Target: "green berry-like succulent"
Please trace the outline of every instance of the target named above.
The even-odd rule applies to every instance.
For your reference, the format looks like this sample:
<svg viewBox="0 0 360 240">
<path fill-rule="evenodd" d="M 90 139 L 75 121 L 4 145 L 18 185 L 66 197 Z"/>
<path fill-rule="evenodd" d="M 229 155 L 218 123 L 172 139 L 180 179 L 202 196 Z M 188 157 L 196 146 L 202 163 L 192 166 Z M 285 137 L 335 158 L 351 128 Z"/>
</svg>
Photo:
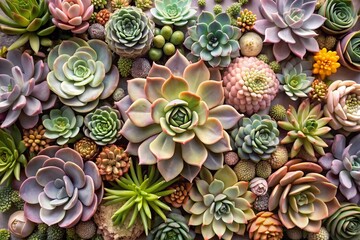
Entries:
<svg viewBox="0 0 360 240">
<path fill-rule="evenodd" d="M 9 240 L 11 235 L 9 231 L 6 229 L 0 229 L 0 239 L 3 240 Z"/>
<path fill-rule="evenodd" d="M 213 8 L 213 11 L 215 15 L 217 15 L 223 12 L 223 9 L 221 5 L 220 4 L 216 4 Z"/>
<path fill-rule="evenodd" d="M 280 63 L 276 61 L 273 61 L 269 63 L 270 68 L 276 73 L 280 73 L 282 68 L 281 67 Z"/>
<path fill-rule="evenodd" d="M 131 72 L 131 68 L 133 63 L 133 59 L 122 57 L 120 57 L 118 61 L 118 68 L 121 76 L 123 77 L 127 77 L 129 76 Z"/>
<path fill-rule="evenodd" d="M 145 10 L 151 8 L 153 3 L 152 0 L 135 0 L 135 3 L 136 7 L 141 8 L 139 9 Z"/>
<path fill-rule="evenodd" d="M 239 3 L 233 3 L 232 5 L 227 8 L 226 12 L 231 16 L 234 18 L 237 18 L 241 10 L 241 5 L 243 4 Z"/>
<path fill-rule="evenodd" d="M 261 54 L 257 56 L 257 58 L 267 64 L 269 63 L 269 59 L 267 55 L 265 54 Z"/>
<path fill-rule="evenodd" d="M 198 0 L 198 2 L 197 2 L 199 7 L 205 7 L 206 5 L 206 0 Z"/>
<path fill-rule="evenodd" d="M 279 104 L 276 104 L 271 107 L 269 111 L 269 116 L 275 120 L 278 121 L 282 121 L 286 119 L 286 114 L 287 112 L 284 106 Z"/>
<path fill-rule="evenodd" d="M 107 4 L 107 0 L 91 0 L 91 2 L 94 6 L 95 9 L 99 10 L 104 9 Z"/>
</svg>

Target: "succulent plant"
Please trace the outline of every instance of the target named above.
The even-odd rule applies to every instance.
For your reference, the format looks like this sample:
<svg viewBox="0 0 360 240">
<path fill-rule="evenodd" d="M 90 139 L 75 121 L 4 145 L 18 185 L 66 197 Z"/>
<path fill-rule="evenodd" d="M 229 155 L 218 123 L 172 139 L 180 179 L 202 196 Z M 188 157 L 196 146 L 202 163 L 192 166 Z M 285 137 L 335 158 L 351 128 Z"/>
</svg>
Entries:
<svg viewBox="0 0 360 240">
<path fill-rule="evenodd" d="M 321 31 L 320 34 L 316 37 L 315 38 L 319 45 L 320 50 L 321 49 L 325 48 L 329 50 L 333 50 L 337 43 L 337 38 L 334 36 L 329 35 L 321 34 Z"/>
<path fill-rule="evenodd" d="M 247 160 L 241 160 L 235 165 L 234 169 L 235 173 L 237 176 L 239 181 L 251 181 L 256 175 L 256 165 L 253 161 Z"/>
<path fill-rule="evenodd" d="M 243 32 L 247 31 L 252 30 L 254 26 L 257 19 L 256 14 L 253 13 L 247 9 L 243 9 L 245 10 L 240 11 L 239 16 L 237 19 L 237 24 L 240 29 L 241 27 L 241 31 Z"/>
<path fill-rule="evenodd" d="M 84 162 L 80 155 L 76 151 L 69 148 L 61 148 L 57 146 L 50 146 L 42 151 L 28 163 L 25 172 L 27 178 L 22 184 L 20 188 L 20 196 L 25 202 L 24 210 L 26 218 L 35 223 L 45 223 L 50 226 L 56 224 L 63 228 L 67 228 L 75 226 L 80 221 L 87 221 L 93 216 L 102 199 L 103 193 L 103 184 L 95 163 L 90 161 Z"/>
<path fill-rule="evenodd" d="M 255 57 L 261 53 L 263 46 L 263 41 L 259 34 L 258 34 L 254 32 L 248 32 L 241 36 L 239 43 L 240 43 L 240 51 L 243 56 L 250 57 Z M 270 67 L 271 69 L 271 65 L 269 65 Z"/>
<path fill-rule="evenodd" d="M 360 72 L 360 31 L 356 31 L 348 34 L 341 40 L 338 42 L 336 50 L 340 58 L 339 61 L 341 65 L 353 71 L 355 71 Z"/>
<path fill-rule="evenodd" d="M 132 155 L 138 155 L 140 164 L 155 164 L 167 182 L 180 174 L 191 182 L 199 172 L 202 165 L 214 170 L 223 167 L 223 153 L 230 150 L 230 138 L 224 129 L 229 129 L 235 125 L 241 116 L 235 109 L 227 105 L 223 105 L 223 89 L 220 81 L 210 80 L 210 72 L 202 61 L 192 64 L 182 55 L 178 52 L 169 59 L 164 66 L 154 64 L 147 79 L 137 78 L 128 81 L 128 95 L 120 101 L 115 103 L 126 121 L 120 133 L 130 142 L 126 150 Z"/>
<path fill-rule="evenodd" d="M 276 122 L 272 120 L 268 115 L 262 116 L 255 114 L 248 118 L 242 118 L 239 122 L 237 127 L 231 131 L 231 136 L 234 141 L 234 149 L 236 149 L 240 159 L 249 159 L 255 162 L 259 162 L 261 160 L 265 160 L 269 159 L 279 143 L 279 131 Z"/>
<path fill-rule="evenodd" d="M 266 160 L 270 163 L 272 169 L 278 169 L 284 165 L 288 160 L 289 155 L 287 149 L 284 145 L 278 145 L 276 148 L 276 149 L 272 154 L 270 158 L 271 159 Z"/>
<path fill-rule="evenodd" d="M 141 8 L 139 9 L 145 10 L 152 7 L 153 3 L 153 1 L 151 0 L 135 0 L 135 5 L 137 8 Z"/>
<path fill-rule="evenodd" d="M 0 127 L 3 128 L 8 127 L 15 123 L 19 119 L 22 127 L 26 129 L 34 127 L 37 123 L 39 118 L 39 114 L 44 110 L 46 110 L 54 106 L 57 97 L 51 93 L 45 80 L 49 70 L 48 69 L 47 64 L 40 60 L 34 63 L 34 58 L 25 52 L 23 53 L 19 50 L 12 50 L 7 53 L 7 59 L 0 58 L 0 112 L 6 115 Z"/>
<path fill-rule="evenodd" d="M 312 89 L 309 94 L 309 97 L 313 100 L 315 100 L 319 102 L 324 102 L 322 101 L 326 100 L 326 96 L 328 91 L 328 87 L 326 83 L 324 81 L 317 79 L 315 79 L 312 83 Z"/>
<path fill-rule="evenodd" d="M 257 212 L 266 211 L 268 210 L 268 208 L 269 194 L 268 193 L 262 196 L 258 196 L 253 204 L 253 206 L 254 210 L 259 211 Z"/>
<path fill-rule="evenodd" d="M 327 153 L 319 159 L 319 163 L 327 172 L 326 176 L 332 183 L 338 187 L 338 193 L 349 201 L 353 203 L 360 204 L 360 177 L 360 148 L 359 144 L 360 138 L 360 134 L 358 134 L 354 137 L 350 141 L 348 146 L 346 146 L 346 136 L 339 134 L 337 134 L 334 139 L 331 150 L 331 152 Z"/>
<path fill-rule="evenodd" d="M 324 115 L 332 120 L 328 123 L 334 130 L 338 130 L 348 134 L 351 132 L 358 132 L 360 129 L 360 115 L 359 111 L 360 107 L 360 85 L 354 81 L 348 80 L 345 81 L 339 80 L 332 82 L 328 88 L 328 92 L 326 96 L 326 104 L 324 107 Z"/>
<path fill-rule="evenodd" d="M 167 182 L 159 175 L 155 166 L 149 166 L 146 175 L 143 171 L 140 165 L 136 163 L 134 164 L 130 158 L 130 171 L 120 178 L 115 180 L 116 183 L 111 183 L 112 188 L 105 188 L 105 195 L 104 199 L 107 205 L 113 204 L 121 202 L 126 202 L 113 214 L 112 218 L 114 225 L 123 224 L 126 218 L 131 215 L 131 218 L 127 227 L 131 227 L 139 216 L 142 222 L 146 235 L 151 228 L 151 220 L 153 215 L 151 209 L 165 221 L 167 220 L 163 210 L 168 211 L 172 209 L 158 198 L 171 194 L 175 190 L 164 190 L 179 179 L 176 178 L 171 181 Z"/>
<path fill-rule="evenodd" d="M 303 162 L 299 159 L 295 159 L 290 161 L 271 175 L 268 179 L 268 183 L 269 187 L 273 187 L 269 200 L 269 211 L 274 211 L 278 208 L 278 215 L 282 223 L 287 229 L 291 229 L 297 227 L 308 232 L 319 232 L 323 220 L 333 214 L 340 206 L 339 202 L 335 196 L 337 190 L 336 186 L 329 182 L 327 178 L 321 175 L 322 169 L 317 163 Z"/>
<path fill-rule="evenodd" d="M 59 28 L 65 30 L 71 30 L 71 32 L 75 34 L 79 34 L 83 33 L 88 29 L 89 25 L 88 20 L 89 20 L 94 9 L 94 5 L 92 5 L 91 0 L 49 0 L 48 3 L 49 10 L 53 17 L 52 22 Z"/>
<path fill-rule="evenodd" d="M 9 230 L 5 229 L 0 229 L 0 239 L 5 240 L 10 240 L 11 235 Z"/>
<path fill-rule="evenodd" d="M 213 67 L 228 67 L 232 58 L 236 58 L 240 55 L 239 51 L 240 47 L 238 41 L 241 35 L 241 31 L 238 27 L 231 26 L 230 16 L 226 13 L 221 13 L 215 16 L 211 12 L 204 11 L 198 16 L 197 24 L 188 28 L 189 35 L 184 42 L 185 47 L 192 51 L 187 56 L 187 58 L 194 62 L 200 59 L 209 63 Z"/>
<path fill-rule="evenodd" d="M 271 102 L 275 97 L 278 91 L 279 83 L 275 74 L 266 63 L 254 57 L 242 57 L 234 60 L 229 66 L 223 76 L 223 82 L 225 94 L 225 102 L 241 112 L 251 115 L 270 106 Z"/>
<path fill-rule="evenodd" d="M 84 122 L 84 126 L 83 130 L 86 136 L 94 140 L 96 144 L 101 146 L 114 143 L 121 135 L 120 130 L 124 123 L 120 119 L 120 115 L 119 111 L 112 108 L 108 106 L 104 106 L 97 108 L 94 112 L 88 113 L 85 117 Z"/>
<path fill-rule="evenodd" d="M 200 178 L 196 180 L 191 192 L 189 200 L 183 206 L 184 210 L 190 214 L 189 225 L 198 227 L 201 231 L 202 236 L 206 239 L 211 239 L 216 235 L 220 239 L 228 240 L 232 238 L 234 233 L 243 235 L 245 231 L 245 226 L 255 215 L 250 205 L 255 201 L 256 195 L 249 191 L 247 191 L 248 187 L 248 182 L 239 182 L 235 172 L 228 166 L 226 165 L 217 171 L 213 176 L 210 171 L 204 168 L 200 174 Z"/>
<path fill-rule="evenodd" d="M 266 194 L 268 190 L 268 185 L 265 179 L 260 177 L 256 177 L 252 179 L 249 184 L 249 187 L 251 191 L 252 192 L 257 196 L 262 196 Z"/>
<path fill-rule="evenodd" d="M 325 77 L 332 75 L 332 74 L 337 72 L 337 70 L 340 66 L 340 63 L 338 63 L 339 58 L 340 58 L 335 51 L 326 51 L 328 50 L 324 48 L 314 55 L 315 64 L 314 62 L 313 67 L 313 73 L 319 75 L 320 79 L 325 79 Z"/>
<path fill-rule="evenodd" d="M 111 4 L 112 10 L 120 9 L 120 8 L 129 6 L 132 1 L 133 0 L 111 0 Z"/>
<path fill-rule="evenodd" d="M 30 153 L 38 152 L 49 146 L 52 141 L 52 140 L 44 136 L 45 132 L 44 126 L 40 124 L 40 125 L 34 128 L 28 130 L 24 130 L 23 133 L 23 141 L 26 147 L 29 149 Z"/>
<path fill-rule="evenodd" d="M 351 30 L 356 23 L 358 18 L 357 13 L 353 4 L 352 0 L 326 0 L 321 6 L 318 12 L 321 16 L 325 17 L 326 19 L 322 28 L 325 32 L 331 34 L 343 34 Z"/>
<path fill-rule="evenodd" d="M 52 43 L 49 38 L 45 38 L 54 32 L 56 26 L 48 24 L 50 18 L 50 14 L 48 10 L 47 2 L 44 0 L 32 0 L 28 1 L 24 0 L 8 0 L 0 2 L 0 7 L 2 10 L 2 14 L 0 17 L 0 31 L 10 35 L 21 35 L 7 50 L 13 50 L 18 48 L 29 42 L 31 47 L 36 54 L 39 51 L 40 45 L 46 46 L 50 46 Z"/>
<path fill-rule="evenodd" d="M 186 218 L 182 216 L 180 211 L 176 211 L 170 213 L 166 215 L 167 218 L 165 222 L 160 218 L 159 217 L 155 218 L 153 229 L 150 233 L 147 238 L 147 240 L 193 240 L 194 238 L 190 232 L 189 226 L 188 226 Z"/>
<path fill-rule="evenodd" d="M 325 154 L 323 147 L 329 147 L 323 139 L 331 138 L 333 136 L 329 133 L 331 128 L 326 126 L 332 118 L 327 117 L 323 117 L 323 112 L 321 109 L 321 103 L 315 106 L 311 106 L 309 99 L 305 99 L 300 105 L 297 112 L 294 107 L 290 105 L 287 114 L 287 121 L 278 121 L 278 126 L 287 131 L 288 131 L 287 136 L 281 140 L 281 144 L 286 144 L 293 143 L 293 145 L 290 153 L 290 157 L 293 158 L 298 155 L 301 149 L 303 149 L 311 156 L 315 156 L 315 151 L 321 155 Z"/>
<path fill-rule="evenodd" d="M 85 113 L 89 112 L 95 108 L 100 100 L 108 98 L 113 92 L 117 86 L 119 81 L 119 73 L 116 67 L 112 63 L 112 55 L 106 44 L 102 41 L 95 39 L 90 40 L 87 42 L 79 38 L 70 38 L 72 39 L 62 41 L 62 43 L 51 50 L 48 56 L 48 63 L 51 71 L 47 76 L 47 81 L 51 90 L 58 95 L 63 104 L 69 106 L 74 110 L 78 112 Z"/>
<path fill-rule="evenodd" d="M 25 167 L 27 163 L 26 157 L 22 154 L 26 151 L 26 147 L 22 140 L 21 134 L 19 130 L 16 126 L 12 126 L 11 128 L 7 129 L 0 129 L 0 177 L 1 179 L 0 184 L 6 183 L 10 184 L 14 177 L 19 181 L 20 179 L 20 175 L 21 167 Z"/>
<path fill-rule="evenodd" d="M 283 0 L 278 0 L 275 2 L 272 0 L 261 0 L 261 5 L 260 10 L 264 18 L 256 21 L 254 29 L 265 36 L 264 42 L 274 43 L 273 52 L 275 57 L 278 62 L 287 58 L 291 52 L 301 59 L 303 58 L 307 51 L 314 52 L 318 52 L 319 50 L 318 44 L 314 38 L 317 34 L 313 31 L 320 27 L 325 22 L 326 18 L 314 13 L 316 2 L 315 0 L 303 1 Z"/>
<path fill-rule="evenodd" d="M 44 136 L 49 139 L 56 139 L 57 145 L 64 145 L 74 138 L 79 134 L 80 128 L 83 124 L 83 117 L 80 115 L 75 115 L 74 111 L 68 106 L 64 106 L 60 109 L 52 109 L 49 115 L 42 115 L 42 123 L 46 130 L 45 131 Z"/>
<path fill-rule="evenodd" d="M 346 239 L 353 240 L 360 238 L 360 227 L 359 229 L 360 221 L 360 208 L 357 204 L 344 203 L 339 209 L 326 220 L 325 225 L 330 234 L 331 239 L 348 240 Z"/>
<path fill-rule="evenodd" d="M 91 220 L 87 221 L 82 221 L 77 224 L 75 230 L 76 228 L 76 234 L 82 239 L 91 239 L 95 236 L 97 228 L 96 224 Z"/>
<path fill-rule="evenodd" d="M 291 100 L 295 101 L 299 98 L 306 98 L 308 93 L 311 91 L 311 85 L 314 78 L 312 75 L 312 66 L 311 62 L 306 61 L 302 61 L 301 59 L 295 58 L 285 63 L 282 69 L 282 73 L 276 75 L 281 84 L 280 87 L 290 98 Z"/>
<path fill-rule="evenodd" d="M 85 137 L 75 142 L 74 146 L 74 150 L 78 152 L 80 154 L 84 161 L 92 160 L 98 153 L 98 147 L 96 143 L 92 140 L 88 138 Z"/>
<path fill-rule="evenodd" d="M 103 26 L 107 25 L 106 24 L 110 19 L 111 12 L 107 9 L 105 8 L 96 13 L 96 22 L 102 25 Z M 104 36 L 106 39 L 106 34 Z"/>
<path fill-rule="evenodd" d="M 167 189 L 172 190 L 174 190 L 174 192 L 164 197 L 164 200 L 169 203 L 175 208 L 179 208 L 183 206 L 182 205 L 188 201 L 190 191 L 192 187 L 192 183 L 189 182 L 185 180 L 181 180 L 168 187 Z"/>
<path fill-rule="evenodd" d="M 166 25 L 185 26 L 189 21 L 193 19 L 193 18 L 197 12 L 195 9 L 191 8 L 191 0 L 155 0 L 155 7 L 150 10 L 151 13 L 158 22 L 157 23 L 161 25 Z"/>
<path fill-rule="evenodd" d="M 110 17 L 109 21 L 106 23 L 105 28 L 106 35 L 105 40 L 108 44 L 110 49 L 122 57 L 131 58 L 136 58 L 146 54 L 149 50 L 154 36 L 153 32 L 154 26 L 153 22 L 138 8 L 129 6 L 115 11 Z"/>
<path fill-rule="evenodd" d="M 250 240 L 259 240 L 266 239 L 277 240 L 281 240 L 283 236 L 283 232 L 282 225 L 278 216 L 278 215 L 272 212 L 265 212 L 263 211 L 258 213 L 254 219 L 250 222 L 248 226 L 249 236 Z"/>
<path fill-rule="evenodd" d="M 276 104 L 272 106 L 271 107 L 269 110 L 269 116 L 276 121 L 281 121 L 286 119 L 286 110 L 284 106 L 280 104 Z"/>
<path fill-rule="evenodd" d="M 130 163 L 130 158 L 129 154 L 125 152 L 123 148 L 115 145 L 105 146 L 97 157 L 96 160 L 96 164 L 99 170 L 99 172 L 103 179 L 107 181 L 113 181 L 119 178 L 129 171 Z"/>
<path fill-rule="evenodd" d="M 13 213 L 12 213 L 8 221 L 8 228 L 14 237 L 21 238 L 21 239 L 25 238 L 30 235 L 33 231 L 35 227 L 34 223 L 28 220 L 24 213 L 24 211 L 17 211 Z"/>
</svg>

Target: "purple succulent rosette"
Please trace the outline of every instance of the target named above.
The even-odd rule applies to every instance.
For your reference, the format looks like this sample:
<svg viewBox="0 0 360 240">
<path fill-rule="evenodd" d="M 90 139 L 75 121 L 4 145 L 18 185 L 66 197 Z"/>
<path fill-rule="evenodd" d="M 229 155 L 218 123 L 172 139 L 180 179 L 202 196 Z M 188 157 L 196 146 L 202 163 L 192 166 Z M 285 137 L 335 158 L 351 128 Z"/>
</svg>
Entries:
<svg viewBox="0 0 360 240">
<path fill-rule="evenodd" d="M 330 153 L 326 153 L 324 156 L 319 159 L 319 163 L 327 172 L 326 177 L 334 184 L 338 187 L 338 198 L 345 201 L 349 201 L 353 203 L 360 204 L 360 134 L 359 134 L 352 138 L 348 145 L 346 147 L 346 136 L 339 134 L 337 134 L 334 139 Z"/>
<path fill-rule="evenodd" d="M 30 161 L 25 170 L 27 178 L 20 187 L 20 196 L 25 202 L 24 210 L 26 218 L 35 223 L 44 223 L 48 225 L 58 224 L 61 228 L 67 228 L 75 226 L 80 221 L 87 221 L 91 219 L 102 199 L 104 190 L 102 180 L 95 163 L 90 161 L 84 163 L 79 153 L 69 148 L 61 148 L 57 146 L 51 146 L 39 152 L 39 154 Z"/>
</svg>

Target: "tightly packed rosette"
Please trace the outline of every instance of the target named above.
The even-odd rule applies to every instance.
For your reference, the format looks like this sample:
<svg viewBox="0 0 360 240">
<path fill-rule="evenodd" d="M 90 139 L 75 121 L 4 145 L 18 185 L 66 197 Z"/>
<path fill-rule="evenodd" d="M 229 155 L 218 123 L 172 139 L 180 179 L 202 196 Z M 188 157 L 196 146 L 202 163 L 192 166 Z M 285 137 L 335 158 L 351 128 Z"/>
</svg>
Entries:
<svg viewBox="0 0 360 240">
<path fill-rule="evenodd" d="M 104 190 L 102 180 L 95 163 L 90 160 L 84 163 L 79 153 L 69 148 L 61 148 L 57 146 L 52 146 L 43 150 L 29 162 L 25 170 L 27 178 L 20 187 L 20 196 L 25 202 L 24 211 L 27 218 L 31 221 L 37 223 L 44 223 L 48 225 L 58 224 L 61 228 L 67 228 L 75 226 L 80 221 L 87 221 L 91 219 L 102 199 Z"/>
<path fill-rule="evenodd" d="M 322 169 L 319 165 L 309 162 L 303 162 L 299 159 L 295 159 L 290 161 L 271 175 L 268 179 L 269 187 L 273 187 L 269 200 L 269 212 L 278 209 L 278 215 L 282 223 L 287 229 L 291 229 L 297 227 L 309 232 L 319 232 L 321 227 L 322 221 L 334 213 L 340 206 L 336 197 L 337 187 L 333 184 L 325 177 L 321 175 Z"/>
<path fill-rule="evenodd" d="M 87 42 L 79 38 L 70 38 L 72 39 L 62 41 L 62 43 L 53 48 L 48 55 L 48 63 L 51 71 L 47 76 L 47 81 L 51 90 L 58 95 L 63 104 L 70 107 L 77 112 L 86 113 L 91 111 L 98 105 L 99 101 L 108 98 L 113 93 L 119 82 L 119 71 L 112 63 L 112 55 L 106 43 L 96 39 L 90 40 Z"/>
<path fill-rule="evenodd" d="M 126 121 L 120 133 L 129 141 L 127 151 L 133 155 L 138 155 L 140 164 L 155 164 L 167 182 L 180 174 L 190 181 L 194 179 L 203 165 L 210 169 L 215 170 L 222 167 L 224 158 L 223 153 L 231 149 L 229 134 L 223 129 L 229 129 L 235 125 L 241 116 L 235 109 L 227 105 L 223 105 L 224 97 L 224 92 L 221 81 L 210 80 L 210 73 L 203 61 L 192 64 L 182 55 L 178 52 L 168 60 L 164 66 L 154 64 L 146 79 L 138 78 L 127 81 L 129 95 L 116 103 Z"/>
<path fill-rule="evenodd" d="M 72 33 L 79 34 L 84 33 L 88 29 L 89 25 L 88 21 L 92 14 L 94 9 L 94 5 L 92 4 L 91 0 L 49 0 L 49 10 L 53 17 L 52 22 L 59 28 L 65 30 L 71 30 Z"/>
<path fill-rule="evenodd" d="M 259 212 L 254 219 L 252 219 L 248 226 L 249 236 L 250 239 L 255 240 L 265 240 L 269 239 L 274 240 L 281 240 L 283 236 L 283 227 L 278 215 L 272 212 L 266 212 L 262 211 L 264 212 Z"/>
<path fill-rule="evenodd" d="M 360 31 L 355 31 L 357 32 L 352 32 L 346 35 L 343 39 L 338 42 L 336 51 L 340 58 L 339 61 L 341 65 L 353 71 L 355 71 L 360 72 Z"/>
<path fill-rule="evenodd" d="M 329 124 L 334 130 L 338 130 L 348 134 L 351 132 L 356 132 L 360 130 L 360 85 L 354 81 L 348 80 L 343 81 L 341 80 L 337 80 L 332 83 L 328 88 L 328 93 L 326 99 L 326 104 L 324 107 L 324 115 L 332 119 Z"/>
</svg>

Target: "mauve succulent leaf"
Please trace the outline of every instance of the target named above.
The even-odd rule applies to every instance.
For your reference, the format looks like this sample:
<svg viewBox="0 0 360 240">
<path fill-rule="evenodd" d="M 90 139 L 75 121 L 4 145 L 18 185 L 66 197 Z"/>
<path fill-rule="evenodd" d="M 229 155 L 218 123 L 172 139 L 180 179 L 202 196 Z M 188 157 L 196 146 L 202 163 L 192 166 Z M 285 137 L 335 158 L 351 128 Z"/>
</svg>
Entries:
<svg viewBox="0 0 360 240">
<path fill-rule="evenodd" d="M 142 78 L 136 78 L 134 79 L 128 80 L 128 93 L 130 98 L 133 102 L 140 98 L 144 98 L 146 99 L 145 89 L 144 89 L 146 82 L 146 80 Z"/>
<path fill-rule="evenodd" d="M 136 126 L 140 127 L 144 127 L 149 126 L 149 125 L 154 123 L 151 112 L 151 103 L 147 100 L 143 98 L 139 99 L 137 99 L 129 108 L 126 112 L 126 113 L 129 118 Z"/>
<path fill-rule="evenodd" d="M 56 152 L 55 157 L 56 157 L 63 160 L 64 162 L 68 162 L 70 161 L 74 163 L 80 167 L 81 168 L 85 167 L 84 166 L 82 158 L 80 154 L 74 150 L 73 150 L 69 148 L 62 148 L 64 149 L 60 149 Z"/>
<path fill-rule="evenodd" d="M 180 77 L 184 75 L 184 71 L 189 64 L 190 66 L 190 62 L 178 51 L 176 51 L 176 53 L 166 62 L 165 67 L 169 68 L 169 69 L 172 73 L 174 76 L 178 76 Z"/>
<path fill-rule="evenodd" d="M 38 195 L 43 191 L 42 188 L 37 182 L 35 177 L 28 177 L 30 178 L 26 179 L 20 188 L 19 194 L 22 199 L 30 204 L 37 204 L 38 202 Z"/>
<path fill-rule="evenodd" d="M 208 150 L 208 155 L 204 163 L 204 166 L 209 169 L 212 170 L 217 170 L 223 167 L 224 165 L 224 157 L 223 153 L 216 153 L 209 151 Z"/>
<path fill-rule="evenodd" d="M 162 98 L 161 88 L 165 81 L 165 78 L 159 77 L 147 77 L 146 82 L 144 88 L 147 99 L 152 103 L 157 100 L 157 99 Z M 167 78 L 166 78 L 167 80 L 170 76 Z"/>
<path fill-rule="evenodd" d="M 51 204 L 51 199 L 48 197 L 47 196 L 44 192 L 42 192 L 38 195 L 39 203 L 40 207 L 45 209 L 48 210 L 52 210 L 56 208 L 56 206 Z"/>
<path fill-rule="evenodd" d="M 9 111 L 6 116 L 5 120 L 2 122 L 1 127 L 1 128 L 5 128 L 8 127 L 14 123 L 15 123 L 21 112 L 21 110 L 17 110 L 15 111 Z"/>
<path fill-rule="evenodd" d="M 27 166 L 25 169 L 25 173 L 28 178 L 34 176 L 36 176 L 37 171 L 41 168 L 46 160 L 50 158 L 49 157 L 44 155 L 39 155 L 31 159 L 27 165 Z"/>
<path fill-rule="evenodd" d="M 40 205 L 37 204 L 33 205 L 25 202 L 24 207 L 24 214 L 27 219 L 35 223 L 41 223 L 43 222 L 40 217 Z"/>
<path fill-rule="evenodd" d="M 83 171 L 79 166 L 74 163 L 69 161 L 70 162 L 66 162 L 64 166 L 64 170 L 66 174 L 71 180 L 76 188 L 83 188 L 85 185 L 86 181 L 86 177 Z"/>
<path fill-rule="evenodd" d="M 214 144 L 223 138 L 223 134 L 221 122 L 218 119 L 214 118 L 208 118 L 208 119 L 204 125 L 195 127 L 194 131 L 196 135 L 199 139 L 202 142 L 207 145 L 211 145 Z"/>
<path fill-rule="evenodd" d="M 57 193 L 58 195 L 59 188 L 56 187 L 54 183 L 56 181 L 52 181 L 48 183 L 47 183 L 45 187 L 43 188 L 41 192 L 45 192 L 43 193 L 47 195 L 46 196 L 52 199 L 56 199 L 57 197 Z"/>
<path fill-rule="evenodd" d="M 119 81 L 119 73 L 118 69 L 114 66 L 112 66 L 105 76 L 103 82 L 104 88 L 99 98 L 101 99 L 105 99 L 111 96 L 111 95 L 114 91 L 118 85 Z M 106 69 L 106 66 L 105 67 Z"/>
<path fill-rule="evenodd" d="M 123 126 L 120 133 L 124 137 L 130 141 L 134 143 L 139 143 L 152 136 L 161 132 L 162 131 L 160 126 L 156 124 L 153 124 L 149 126 L 144 128 L 140 128 L 136 126 L 136 125 L 129 121 L 126 121 Z"/>
<path fill-rule="evenodd" d="M 84 172 L 86 175 L 91 177 L 93 182 L 94 182 L 94 186 L 96 190 L 100 189 L 102 185 L 101 177 L 98 171 L 98 169 L 95 163 L 91 161 L 86 161 L 84 165 Z"/>
<path fill-rule="evenodd" d="M 209 114 L 209 118 L 214 118 L 218 119 L 221 123 L 224 129 L 229 129 L 235 126 L 235 125 L 243 116 L 243 114 L 239 114 L 234 108 L 228 105 L 220 105 L 210 109 Z"/>
<path fill-rule="evenodd" d="M 45 187 L 48 182 L 53 181 L 59 178 L 62 179 L 62 178 L 65 174 L 65 172 L 61 169 L 57 167 L 51 166 L 47 167 L 43 167 L 38 170 L 36 174 L 36 180 L 40 186 Z"/>
<path fill-rule="evenodd" d="M 212 81 L 207 81 L 200 84 L 196 92 L 196 94 L 200 96 L 203 101 L 207 104 L 209 109 L 211 109 L 223 103 L 224 99 L 224 90 L 222 86 L 222 82 Z"/>
<path fill-rule="evenodd" d="M 158 161 L 157 163 L 157 167 L 162 176 L 164 177 L 165 181 L 169 181 L 175 178 L 180 174 L 183 169 L 184 165 L 184 163 L 180 156 L 181 156 L 179 153 L 178 154 L 174 154 L 174 157 L 167 159 Z"/>
<path fill-rule="evenodd" d="M 223 138 L 222 138 L 217 142 L 211 145 L 207 145 L 206 148 L 212 152 L 217 153 L 221 153 L 226 152 L 231 150 L 230 136 L 229 135 L 226 131 L 223 130 Z"/>
<path fill-rule="evenodd" d="M 66 215 L 64 217 L 59 223 L 59 227 L 66 228 L 72 227 L 78 223 L 81 218 L 83 211 L 83 207 L 81 203 L 80 202 L 76 202 L 78 203 L 72 208 L 66 211 Z"/>
<path fill-rule="evenodd" d="M 94 184 L 92 178 L 89 176 L 85 176 L 86 179 L 85 184 L 81 189 L 79 187 L 78 197 L 84 206 L 90 206 L 94 200 L 95 193 L 94 195 L 95 189 Z"/>
<path fill-rule="evenodd" d="M 139 164 L 149 165 L 152 164 L 156 164 L 157 160 L 156 156 L 150 151 L 150 143 L 159 135 L 155 135 L 150 137 L 141 143 L 139 147 L 137 152 L 139 159 Z"/>
<path fill-rule="evenodd" d="M 199 166 L 185 164 L 182 170 L 181 175 L 182 176 L 189 181 L 192 182 L 198 174 L 200 172 L 201 168 L 202 167 L 197 167 Z"/>
<path fill-rule="evenodd" d="M 50 226 L 58 223 L 65 217 L 66 213 L 67 212 L 60 207 L 58 207 L 52 210 L 47 210 L 43 208 L 40 209 L 40 217 L 43 222 Z"/>
<path fill-rule="evenodd" d="M 68 210 L 71 209 L 79 202 L 78 197 L 78 190 L 76 187 L 75 189 L 72 196 L 71 197 L 68 201 L 64 206 L 64 210 Z"/>
<path fill-rule="evenodd" d="M 166 66 L 159 65 L 154 62 L 152 67 L 149 72 L 148 75 L 149 78 L 157 78 L 166 79 L 170 78 L 171 74 L 172 74 L 169 68 L 165 67 Z"/>
</svg>

